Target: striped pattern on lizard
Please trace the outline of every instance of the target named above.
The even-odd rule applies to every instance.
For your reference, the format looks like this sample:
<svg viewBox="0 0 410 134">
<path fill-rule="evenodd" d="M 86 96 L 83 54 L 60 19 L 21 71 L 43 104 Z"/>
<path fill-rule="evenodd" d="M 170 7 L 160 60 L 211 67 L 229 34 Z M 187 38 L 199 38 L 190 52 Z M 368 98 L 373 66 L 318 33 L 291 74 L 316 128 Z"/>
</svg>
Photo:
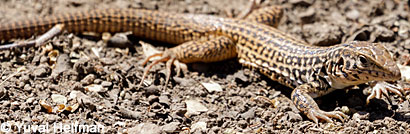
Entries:
<svg viewBox="0 0 410 134">
<path fill-rule="evenodd" d="M 67 13 L 39 18 L 29 19 L 0 25 L 0 40 L 8 41 L 14 38 L 26 38 L 36 34 L 42 34 L 54 26 L 59 31 L 65 30 L 69 32 L 78 33 L 87 31 L 100 33 L 105 32 L 119 32 L 132 31 L 134 36 L 176 44 L 176 46 L 165 51 L 151 56 L 146 59 L 145 64 L 153 57 L 160 57 L 146 67 L 141 83 L 148 73 L 151 67 L 161 62 L 166 62 L 167 74 L 167 83 L 169 79 L 172 65 L 176 65 L 177 71 L 185 66 L 185 63 L 200 62 L 210 62 L 221 61 L 232 58 L 237 58 L 241 64 L 258 70 L 273 80 L 294 89 L 290 97 L 297 108 L 315 122 L 321 119 L 328 122 L 333 122 L 331 118 L 343 120 L 348 117 L 340 111 L 322 111 L 313 99 L 338 89 L 344 89 L 356 85 L 376 81 L 379 88 L 373 89 L 367 100 L 374 98 L 380 98 L 381 93 L 385 94 L 389 91 L 402 96 L 404 91 L 399 87 L 389 84 L 383 81 L 394 81 L 400 79 L 401 74 L 393 59 L 385 47 L 379 43 L 359 42 L 355 41 L 327 47 L 312 46 L 294 38 L 273 27 L 277 25 L 282 13 L 280 7 L 274 6 L 260 9 L 251 14 L 245 19 L 226 18 L 208 15 L 190 14 L 182 14 L 136 9 L 117 9 L 95 10 L 88 12 Z M 3 45 L 2 49 L 8 49 L 9 45 Z M 43 43 L 41 40 L 33 44 Z M 51 36 L 47 33 L 43 35 Z"/>
</svg>

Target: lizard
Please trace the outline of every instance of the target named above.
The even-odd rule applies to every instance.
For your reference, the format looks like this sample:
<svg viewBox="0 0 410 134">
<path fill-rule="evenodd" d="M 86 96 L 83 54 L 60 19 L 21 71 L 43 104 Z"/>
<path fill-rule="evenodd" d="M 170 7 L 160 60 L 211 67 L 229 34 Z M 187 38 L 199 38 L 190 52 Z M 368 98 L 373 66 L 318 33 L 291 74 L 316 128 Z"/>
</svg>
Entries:
<svg viewBox="0 0 410 134">
<path fill-rule="evenodd" d="M 0 45 L 0 50 L 9 49 L 13 47 L 30 46 L 42 44 L 57 33 L 64 31 L 73 33 L 90 32 L 100 33 L 105 32 L 122 32 L 131 31 L 134 36 L 170 43 L 176 46 L 146 58 L 142 65 L 147 64 L 153 57 L 160 57 L 146 66 L 141 80 L 141 84 L 153 66 L 164 61 L 166 65 L 166 84 L 171 74 L 171 69 L 174 65 L 177 72 L 186 68 L 186 63 L 201 62 L 213 62 L 236 58 L 243 65 L 257 70 L 271 79 L 292 89 L 291 99 L 295 106 L 311 120 L 317 123 L 321 120 L 333 123 L 332 117 L 343 122 L 348 116 L 340 111 L 322 111 L 313 99 L 340 89 L 348 89 L 353 86 L 370 82 L 376 83 L 367 99 L 380 98 L 381 94 L 388 95 L 388 91 L 403 97 L 404 91 L 401 87 L 385 82 L 400 80 L 401 73 L 387 49 L 380 43 L 374 43 L 359 41 L 348 42 L 330 46 L 313 46 L 295 38 L 275 28 L 283 14 L 282 9 L 278 6 L 271 6 L 255 10 L 243 19 L 237 18 L 228 18 L 209 15 L 174 13 L 140 9 L 107 9 L 58 14 L 39 18 L 27 19 L 15 22 L 0 24 L 0 40 L 7 41 L 17 38 L 26 38 L 35 35 L 44 34 L 34 41 L 26 41 L 5 45 Z"/>
</svg>

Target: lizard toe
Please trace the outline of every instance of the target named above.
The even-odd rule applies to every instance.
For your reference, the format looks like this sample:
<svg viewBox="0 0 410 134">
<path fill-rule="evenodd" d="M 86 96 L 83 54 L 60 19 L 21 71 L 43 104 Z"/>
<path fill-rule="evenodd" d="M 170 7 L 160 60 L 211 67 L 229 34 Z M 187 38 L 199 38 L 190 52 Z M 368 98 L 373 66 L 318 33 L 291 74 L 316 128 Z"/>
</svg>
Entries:
<svg viewBox="0 0 410 134">
<path fill-rule="evenodd" d="M 382 95 L 387 96 L 388 96 L 388 92 L 391 92 L 401 97 L 402 97 L 404 93 L 404 89 L 399 85 L 395 85 L 382 81 L 383 82 L 378 82 L 374 85 L 371 88 L 370 94 L 367 98 L 366 100 L 366 104 L 369 104 L 370 100 L 374 98 L 380 99 Z"/>
<path fill-rule="evenodd" d="M 142 64 L 143 65 L 147 64 L 149 60 L 155 57 L 160 57 L 160 58 L 155 60 L 144 68 L 143 77 L 142 75 L 141 80 L 138 86 L 137 87 L 138 90 L 142 85 L 143 84 L 145 79 L 149 72 L 152 68 L 155 64 L 156 65 L 161 62 L 166 62 L 170 60 L 171 58 L 170 56 L 166 55 L 165 55 L 162 53 L 156 53 L 158 54 L 154 54 L 150 56 L 148 56 Z"/>
<path fill-rule="evenodd" d="M 329 123 L 333 123 L 332 119 L 330 118 L 335 118 L 341 120 L 343 123 L 348 116 L 343 113 L 344 112 L 336 111 L 332 111 L 328 112 L 318 109 L 312 109 L 308 112 L 307 116 L 316 123 L 318 123 L 318 119 L 324 120 L 325 121 Z"/>
</svg>

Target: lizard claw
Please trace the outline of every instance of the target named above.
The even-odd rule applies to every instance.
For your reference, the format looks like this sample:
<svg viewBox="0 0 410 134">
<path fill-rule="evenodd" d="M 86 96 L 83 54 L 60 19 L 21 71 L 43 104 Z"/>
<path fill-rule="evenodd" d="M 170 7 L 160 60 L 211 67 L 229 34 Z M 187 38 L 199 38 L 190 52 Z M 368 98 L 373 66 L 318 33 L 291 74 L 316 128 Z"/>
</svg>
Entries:
<svg viewBox="0 0 410 134">
<path fill-rule="evenodd" d="M 318 109 L 310 109 L 307 114 L 306 114 L 308 118 L 312 120 L 316 123 L 318 123 L 318 119 L 321 119 L 327 121 L 325 122 L 333 123 L 333 121 L 329 118 L 336 118 L 344 122 L 344 118 L 345 119 L 349 117 L 342 112 L 338 111 L 334 111 L 328 112 Z"/>
<path fill-rule="evenodd" d="M 180 73 L 181 68 L 185 73 L 187 71 L 187 67 L 186 64 L 180 62 L 173 56 L 168 52 L 170 51 L 166 51 L 164 52 L 163 52 L 151 55 L 146 58 L 142 64 L 143 66 L 147 64 L 151 59 L 156 57 L 160 57 L 160 58 L 155 60 L 151 63 L 145 67 L 141 81 L 137 87 L 138 90 L 142 85 L 146 77 L 153 66 L 161 62 L 166 62 L 166 80 L 163 86 L 164 89 L 169 81 L 171 74 L 171 69 L 173 64 L 176 68 L 177 74 L 178 77 Z"/>
<path fill-rule="evenodd" d="M 380 99 L 382 94 L 386 96 L 388 96 L 388 92 L 393 92 L 395 94 L 400 95 L 398 96 L 402 97 L 404 93 L 404 89 L 399 85 L 396 86 L 396 85 L 391 84 L 384 81 L 380 82 L 378 82 L 371 87 L 370 95 L 368 96 L 366 100 L 366 104 L 369 104 L 370 100 L 374 98 Z"/>
</svg>

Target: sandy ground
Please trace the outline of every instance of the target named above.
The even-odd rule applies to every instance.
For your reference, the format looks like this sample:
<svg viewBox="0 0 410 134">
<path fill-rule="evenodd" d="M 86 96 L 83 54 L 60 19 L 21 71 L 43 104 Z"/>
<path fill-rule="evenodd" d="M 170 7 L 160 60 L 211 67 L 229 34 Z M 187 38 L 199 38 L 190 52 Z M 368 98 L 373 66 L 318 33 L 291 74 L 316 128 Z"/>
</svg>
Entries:
<svg viewBox="0 0 410 134">
<path fill-rule="evenodd" d="M 30 126 L 50 124 L 50 131 L 53 132 L 52 128 L 59 128 L 58 124 L 67 125 L 74 123 L 85 125 L 103 125 L 105 133 L 136 133 L 306 133 L 409 133 L 410 114 L 408 94 L 403 99 L 394 94 L 379 100 L 373 99 L 369 105 L 365 105 L 367 85 L 359 85 L 358 90 L 338 91 L 315 100 L 323 110 L 342 110 L 348 113 L 349 117 L 345 122 L 335 121 L 335 124 L 325 123 L 315 124 L 296 109 L 289 98 L 291 90 L 250 69 L 243 67 L 234 59 L 219 63 L 205 64 L 198 63 L 189 65 L 189 72 L 182 77 L 174 77 L 166 89 L 161 89 L 165 76 L 164 65 L 156 66 L 148 78 L 150 85 L 136 91 L 136 86 L 141 79 L 143 68 L 140 61 L 144 58 L 139 39 L 131 39 L 133 45 L 125 48 L 109 47 L 98 37 L 65 33 L 50 41 L 45 47 L 26 48 L 0 52 L 0 112 L 0 122 L 10 124 L 10 131 L 18 132 L 21 125 Z M 314 45 L 330 45 L 353 40 L 358 40 L 384 43 L 393 55 L 398 64 L 405 64 L 409 61 L 410 45 L 409 1 L 391 0 L 347 1 L 279 0 L 277 1 L 264 1 L 261 6 L 276 5 L 283 5 L 285 13 L 280 25 L 279 29 L 295 37 Z M 221 16 L 235 16 L 247 7 L 248 0 L 141 0 L 127 1 L 105 0 L 2 0 L 0 4 L 0 23 L 9 22 L 31 17 L 41 17 L 57 13 L 108 8 L 141 8 L 171 12 L 207 14 Z M 217 83 L 222 87 L 222 91 L 209 92 L 201 83 Z M 272 100 L 272 104 L 265 101 L 254 101 L 256 96 L 263 96 Z M 162 43 L 150 42 L 160 50 L 166 49 Z M 409 88 L 409 83 L 398 81 L 405 87 Z M 3 132 L 8 129 L 0 128 Z M 57 122 L 57 126 L 51 125 Z"/>
</svg>

